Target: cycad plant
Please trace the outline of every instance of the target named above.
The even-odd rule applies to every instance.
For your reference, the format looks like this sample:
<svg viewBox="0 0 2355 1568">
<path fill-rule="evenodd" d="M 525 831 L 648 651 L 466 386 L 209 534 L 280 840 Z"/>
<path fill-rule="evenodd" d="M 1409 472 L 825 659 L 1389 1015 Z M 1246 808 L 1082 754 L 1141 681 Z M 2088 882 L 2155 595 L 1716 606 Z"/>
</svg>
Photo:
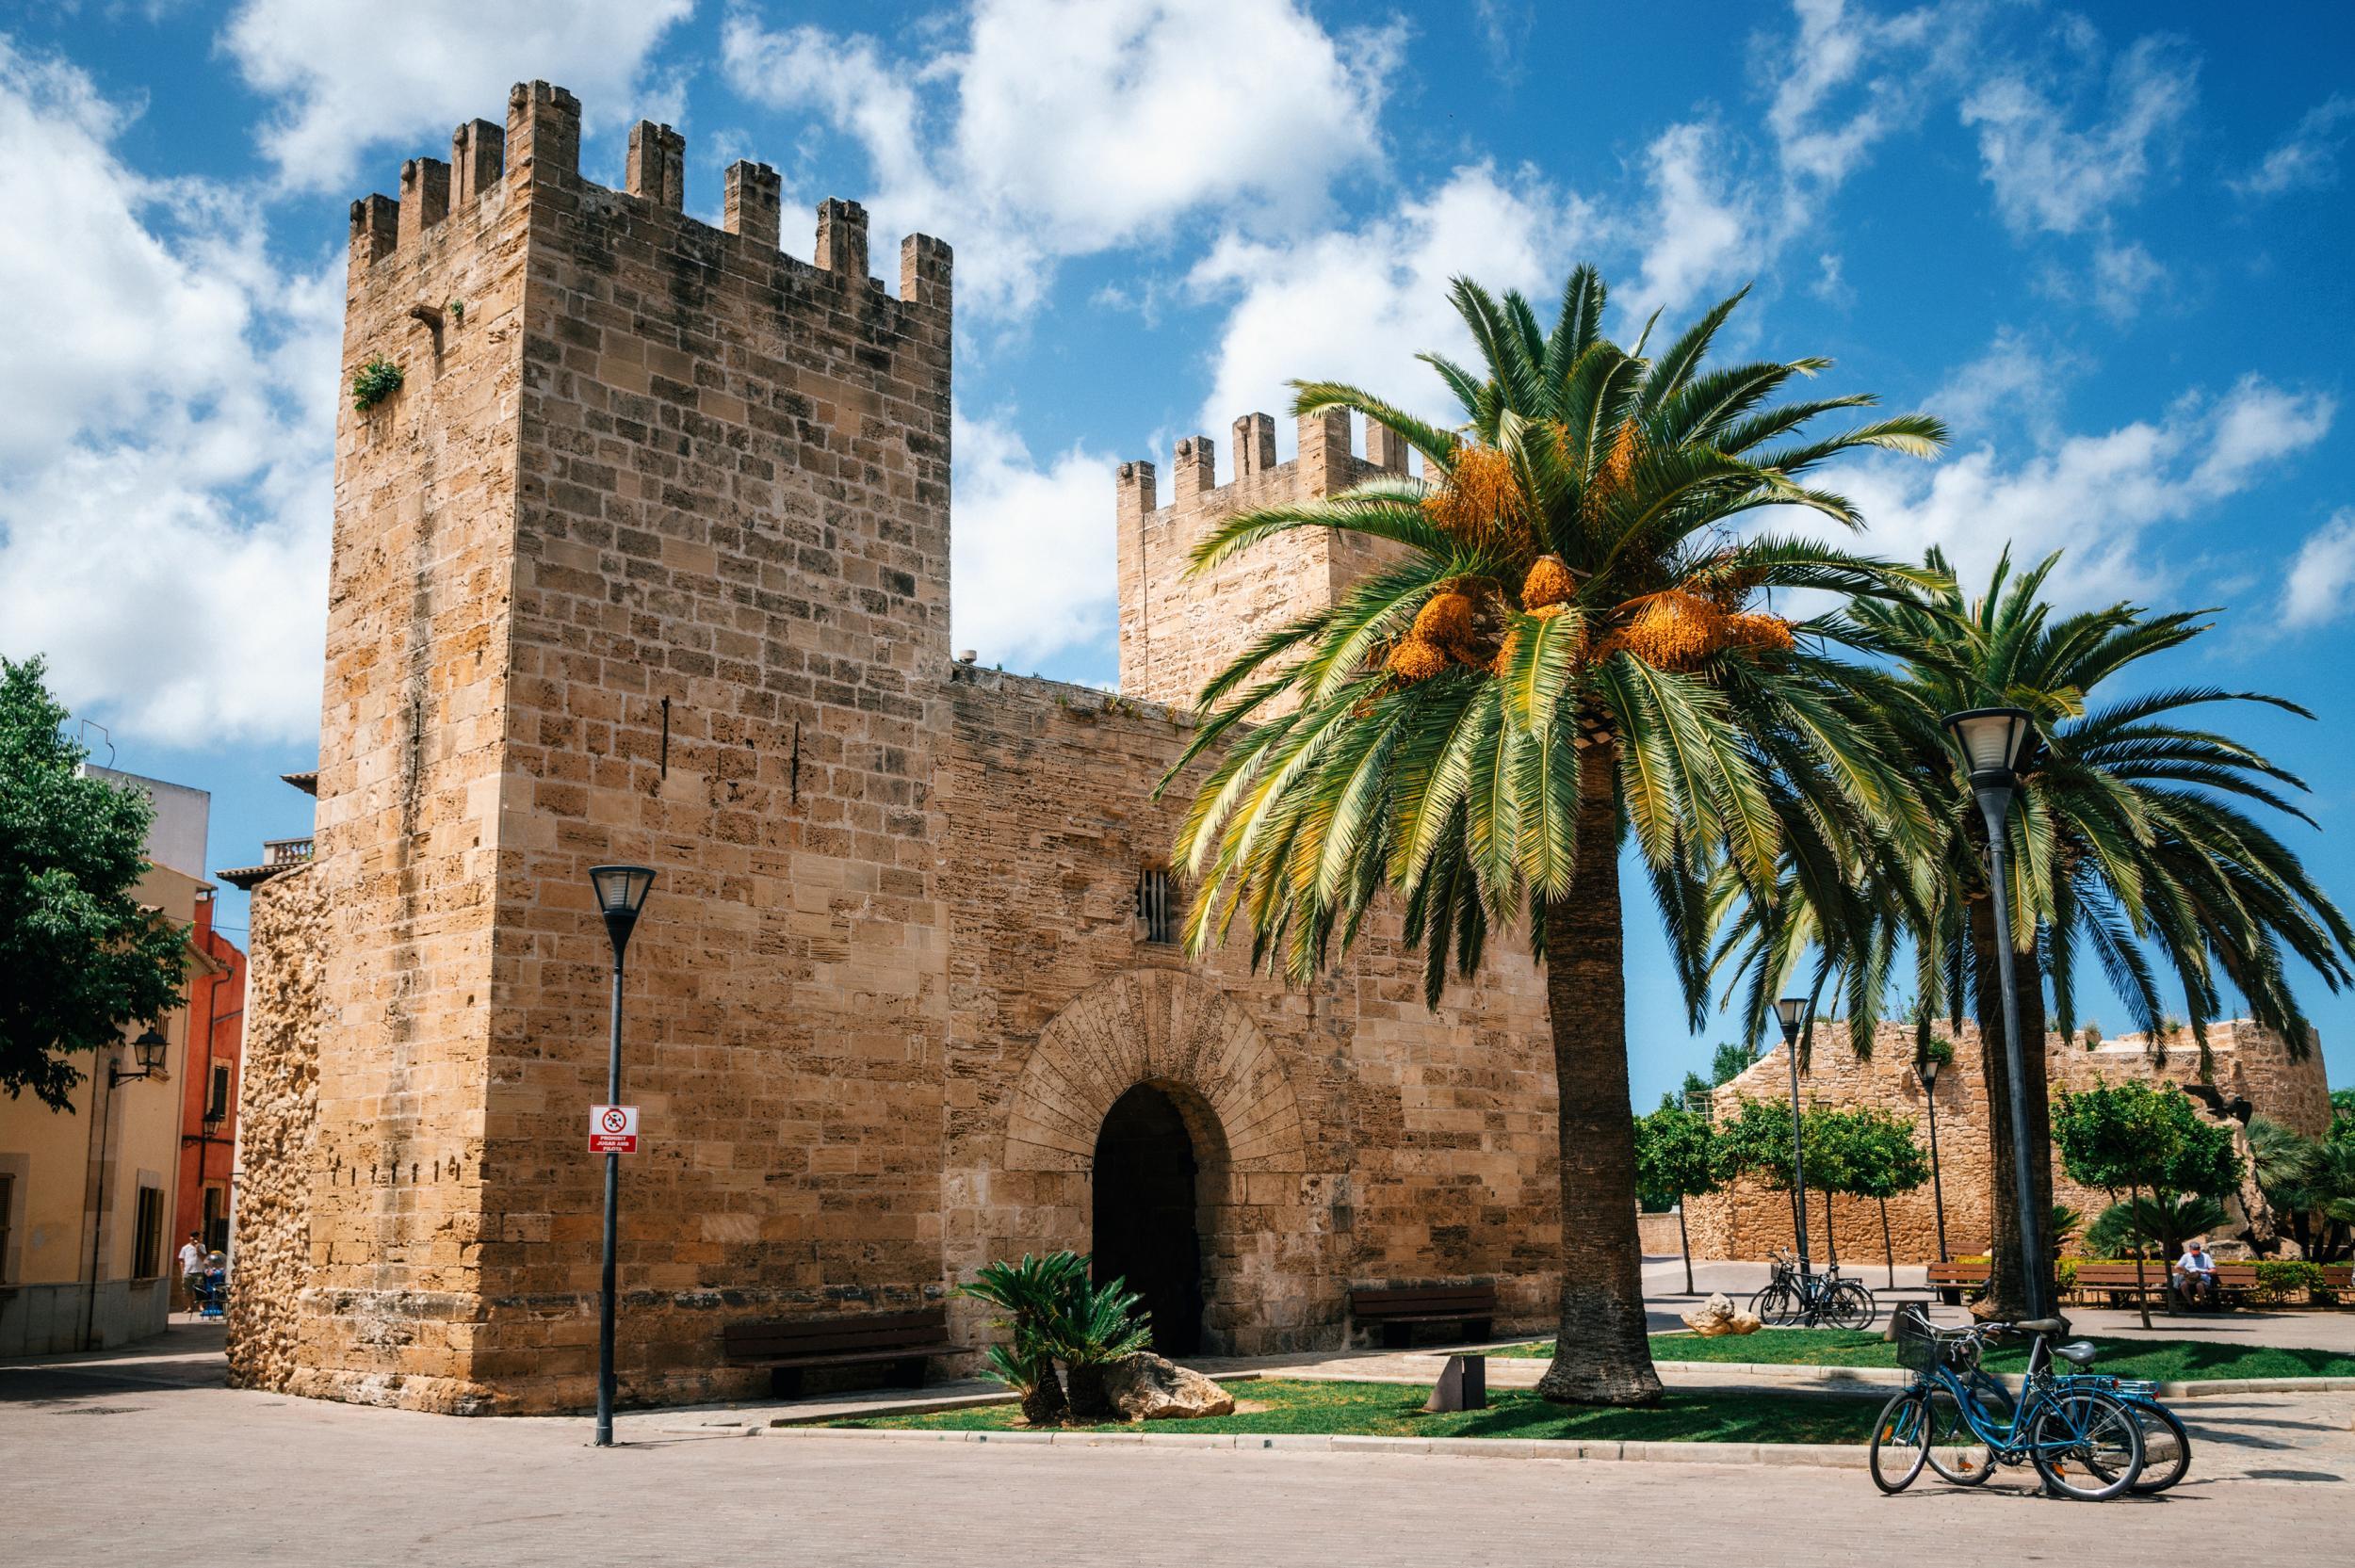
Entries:
<svg viewBox="0 0 2355 1568">
<path fill-rule="evenodd" d="M 2264 1117 L 2253 1118 L 2248 1128 L 2254 1176 L 2280 1225 L 2297 1244 L 2303 1258 L 2319 1263 L 2337 1259 L 2348 1226 L 2355 1225 L 2355 1139 L 2310 1139 Z"/>
<path fill-rule="evenodd" d="M 1579 268 L 1550 328 L 1521 299 L 1458 280 L 1453 299 L 1480 353 L 1476 368 L 1425 354 L 1461 408 L 1462 425 L 1444 428 L 1351 385 L 1299 382 L 1296 412 L 1356 410 L 1420 452 L 1421 477 L 1383 477 L 1338 496 L 1244 513 L 1219 524 L 1193 553 L 1201 572 L 1292 528 L 1334 528 L 1369 537 L 1387 561 L 1337 601 L 1261 638 L 1203 691 L 1206 720 L 1186 757 L 1216 756 L 1183 823 L 1177 849 L 1195 886 L 1186 940 L 1197 953 L 1244 924 L 1257 960 L 1305 979 L 1356 936 L 1387 890 L 1426 961 L 1426 992 L 1435 1007 L 1450 970 L 1473 971 L 1492 925 L 1519 926 L 1544 962 L 1557 1089 L 1565 1251 L 1556 1353 L 1539 1387 L 1549 1398 L 1622 1403 L 1656 1398 L 1642 1305 L 1625 1020 L 1619 855 L 1622 826 L 1632 832 L 1680 953 L 1690 1005 L 1700 1005 L 1704 878 L 1720 858 L 1771 880 L 1790 823 L 1831 817 L 1834 797 L 1899 817 L 1914 810 L 1876 755 L 1875 675 L 1834 655 L 1855 626 L 1837 611 L 1797 622 L 1773 610 L 1774 590 L 1891 592 L 1900 575 L 1876 562 L 1807 541 L 1735 529 L 1757 508 L 1795 504 L 1856 525 L 1848 501 L 1800 482 L 1820 462 L 1862 447 L 1926 454 L 1943 436 L 1936 421 L 1914 414 L 1809 438 L 1801 427 L 1870 397 L 1774 401 L 1824 360 L 1704 367 L 1712 339 L 1741 298 L 1728 299 L 1656 356 L 1606 339 L 1602 281 Z"/>
<path fill-rule="evenodd" d="M 1930 552 L 1919 598 L 1858 601 L 1853 613 L 1874 641 L 1904 658 L 1904 679 L 1892 693 L 1886 719 L 1915 795 L 1932 807 L 1937 831 L 1927 841 L 1897 832 L 1843 838 L 1842 853 L 1810 864 L 1802 839 L 1785 856 L 1778 898 L 1741 906 L 1725 926 L 1717 962 L 1746 978 L 1746 1009 L 1752 1034 L 1763 1034 L 1770 1001 L 1795 973 L 1812 965 L 1811 985 L 1842 995 L 1855 1049 L 1867 1051 L 1890 970 L 1909 944 L 1916 962 L 1917 1034 L 1925 1040 L 1933 1016 L 1976 1013 L 1991 1140 L 1995 1248 L 1985 1310 L 2001 1317 L 2024 1310 L 2006 1062 L 1985 833 L 1961 755 L 1939 721 L 1952 711 L 2002 704 L 2028 710 L 2042 740 L 2026 762 L 2009 822 L 2011 924 L 2022 961 L 2016 966 L 2031 1156 L 2039 1204 L 2050 1204 L 2051 1118 L 2044 1064 L 2047 1026 L 2072 1034 L 2088 955 L 2139 1027 L 2164 1038 L 2163 971 L 2180 989 L 2196 1048 L 2233 991 L 2256 1022 L 2282 1032 L 2294 1054 L 2310 1049 L 2311 1030 L 2287 981 L 2285 957 L 2303 958 L 2332 990 L 2354 978 L 2355 932 L 2285 845 L 2246 805 L 2303 816 L 2286 794 L 2305 785 L 2260 752 L 2191 718 L 2192 710 L 2245 703 L 2308 716 L 2277 696 L 2199 686 L 2156 686 L 2143 660 L 2188 643 L 2211 625 L 2205 611 L 2154 614 L 2128 603 L 2063 615 L 2042 596 L 2057 555 L 2016 574 L 2006 557 L 1980 595 L 1967 599 L 1941 553 Z"/>
<path fill-rule="evenodd" d="M 974 1280 L 961 1287 L 964 1293 L 996 1306 L 1005 1315 L 992 1325 L 1009 1331 L 1008 1340 L 990 1346 L 984 1359 L 989 1374 L 1016 1391 L 1025 1421 L 1035 1428 L 1060 1424 L 1069 1405 L 1055 1366 L 1056 1329 L 1064 1320 L 1074 1293 L 1087 1289 L 1087 1257 L 1066 1251 L 1037 1257 L 1025 1253 L 1018 1263 L 992 1262 L 978 1269 Z"/>
<path fill-rule="evenodd" d="M 1140 1310 L 1142 1297 L 1127 1288 L 1123 1278 L 1096 1284 L 1081 1281 L 1067 1292 L 1059 1311 L 1046 1323 L 1047 1345 L 1066 1368 L 1071 1416 L 1080 1422 L 1111 1419 L 1115 1414 L 1106 1391 L 1106 1373 L 1113 1364 L 1149 1350 L 1153 1334 L 1149 1318 Z"/>
</svg>

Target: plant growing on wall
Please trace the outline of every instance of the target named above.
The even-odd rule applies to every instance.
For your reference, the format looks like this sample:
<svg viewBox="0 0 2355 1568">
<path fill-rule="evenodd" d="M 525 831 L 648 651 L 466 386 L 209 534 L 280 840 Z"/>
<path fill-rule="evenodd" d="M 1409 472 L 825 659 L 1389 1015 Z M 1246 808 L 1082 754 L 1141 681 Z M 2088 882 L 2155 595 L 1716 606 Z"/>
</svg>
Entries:
<svg viewBox="0 0 2355 1568">
<path fill-rule="evenodd" d="M 380 356 L 370 360 L 355 373 L 352 384 L 353 406 L 357 412 L 365 412 L 393 395 L 403 384 L 404 375 L 398 365 Z"/>
<path fill-rule="evenodd" d="M 0 660 L 0 1084 L 13 1100 L 28 1088 L 52 1109 L 71 1109 L 71 1092 L 84 1076 L 74 1059 L 117 1044 L 135 1027 L 154 1022 L 182 1003 L 187 952 L 184 931 L 142 906 L 137 891 L 148 868 L 144 839 L 154 810 L 145 795 L 76 771 L 88 752 L 60 733 L 70 715 L 44 687 L 42 659 Z"/>
<path fill-rule="evenodd" d="M 1677 1212 L 1687 1294 L 1695 1293 L 1684 1204 L 1685 1198 L 1715 1191 L 1719 1186 L 1719 1156 L 1709 1118 L 1679 1105 L 1667 1104 L 1635 1123 L 1638 1191 L 1647 1207 L 1674 1207 Z"/>
</svg>

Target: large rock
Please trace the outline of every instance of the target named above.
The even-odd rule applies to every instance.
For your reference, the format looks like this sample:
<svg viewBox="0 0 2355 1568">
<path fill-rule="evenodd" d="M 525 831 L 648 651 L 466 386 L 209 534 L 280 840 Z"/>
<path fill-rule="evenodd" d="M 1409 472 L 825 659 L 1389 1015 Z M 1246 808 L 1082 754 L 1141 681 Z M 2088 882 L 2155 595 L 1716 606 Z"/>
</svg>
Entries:
<svg viewBox="0 0 2355 1568">
<path fill-rule="evenodd" d="M 1230 1414 L 1235 1401 L 1223 1386 L 1206 1376 L 1150 1353 L 1141 1353 L 1113 1365 L 1105 1373 L 1105 1389 L 1115 1410 L 1126 1420 L 1185 1419 Z"/>
<path fill-rule="evenodd" d="M 1682 1317 L 1685 1323 L 1699 1336 L 1708 1337 L 1746 1334 L 1757 1331 L 1762 1325 L 1759 1317 L 1737 1308 L 1728 1296 L 1721 1292 L 1712 1294 L 1702 1305 Z"/>
</svg>

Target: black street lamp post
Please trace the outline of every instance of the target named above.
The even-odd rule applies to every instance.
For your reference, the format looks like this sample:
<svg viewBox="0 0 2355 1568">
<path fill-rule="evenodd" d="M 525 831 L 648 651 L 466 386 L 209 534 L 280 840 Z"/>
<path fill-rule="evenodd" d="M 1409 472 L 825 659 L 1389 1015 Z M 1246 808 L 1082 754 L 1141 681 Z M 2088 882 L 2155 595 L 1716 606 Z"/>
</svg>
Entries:
<svg viewBox="0 0 2355 1568">
<path fill-rule="evenodd" d="M 1794 1156 L 1793 1188 L 1795 1230 L 1801 1275 L 1811 1273 L 1809 1240 L 1806 1226 L 1806 1195 L 1798 1067 L 1798 1039 L 1808 1007 L 1807 997 L 1787 997 L 1778 999 L 1775 1005 L 1789 1054 Z"/>
<path fill-rule="evenodd" d="M 589 872 L 610 941 L 612 954 L 608 1104 L 619 1104 L 621 1091 L 622 1015 L 625 950 L 656 872 L 650 868 L 633 865 L 598 865 Z M 619 1153 L 608 1152 L 605 1170 L 597 1398 L 594 1447 L 612 1447 L 612 1420 L 615 1393 L 614 1350 L 615 1342 L 617 1218 Z"/>
<path fill-rule="evenodd" d="M 1959 744 L 1971 768 L 1970 783 L 1987 826 L 1990 895 L 1994 917 L 2005 1042 L 2019 1226 L 2028 1317 L 2040 1320 L 2046 1314 L 2043 1285 L 2044 1256 L 2027 1128 L 2027 1102 L 2016 981 L 2009 897 L 2007 821 L 2020 765 L 2034 736 L 2031 715 L 2021 709 L 1998 707 L 1970 710 L 1950 715 L 1942 722 Z"/>
<path fill-rule="evenodd" d="M 1943 1065 L 1937 1058 L 1925 1057 L 1917 1063 L 1917 1073 L 1924 1089 L 1927 1109 L 1935 1217 L 1940 1263 L 1945 1263 L 1949 1257 L 1944 1220 L 1936 1119 L 1935 1085 Z"/>
</svg>

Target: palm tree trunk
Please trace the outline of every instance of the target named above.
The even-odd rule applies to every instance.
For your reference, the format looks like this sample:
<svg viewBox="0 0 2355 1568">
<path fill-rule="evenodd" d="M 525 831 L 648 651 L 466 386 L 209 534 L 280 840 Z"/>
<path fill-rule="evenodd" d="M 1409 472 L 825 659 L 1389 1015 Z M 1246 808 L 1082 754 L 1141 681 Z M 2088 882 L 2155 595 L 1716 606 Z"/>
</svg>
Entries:
<svg viewBox="0 0 2355 1568">
<path fill-rule="evenodd" d="M 1562 1237 L 1559 1324 L 1553 1357 L 1536 1390 L 1556 1402 L 1633 1405 L 1655 1403 L 1663 1390 L 1649 1354 L 1642 1284 L 1633 1126 L 1625 1028 L 1625 978 L 1614 772 L 1607 748 L 1594 748 L 1584 758 L 1576 832 L 1576 876 L 1568 896 L 1545 904 L 1546 984 L 1557 1084 Z"/>
<path fill-rule="evenodd" d="M 1884 1236 L 1885 1259 L 1888 1271 L 1888 1288 L 1894 1290 L 1893 1248 L 1888 1213 L 1886 1197 L 1878 1200 L 1880 1216 Z"/>
<path fill-rule="evenodd" d="M 2027 1315 L 2027 1276 L 2022 1256 L 2006 1057 L 1992 906 L 1985 896 L 1972 899 L 1970 917 L 1977 1021 L 1982 1043 L 1981 1065 L 1990 1139 L 1990 1264 L 1987 1294 L 1974 1309 L 1982 1318 L 2016 1320 Z M 2022 1053 L 2037 1214 L 2049 1215 L 2051 1206 L 2050 1120 L 2045 1061 L 2045 1012 L 2040 970 L 2031 956 L 2016 964 L 2018 1007 L 2022 1024 Z M 2049 1254 L 2033 1265 L 2042 1269 L 2045 1300 L 2053 1301 L 2053 1259 Z"/>
<path fill-rule="evenodd" d="M 1685 1198 L 1679 1194 L 1677 1211 L 1680 1229 L 1680 1240 L 1688 1296 L 1696 1293 L 1683 1204 Z"/>
</svg>

